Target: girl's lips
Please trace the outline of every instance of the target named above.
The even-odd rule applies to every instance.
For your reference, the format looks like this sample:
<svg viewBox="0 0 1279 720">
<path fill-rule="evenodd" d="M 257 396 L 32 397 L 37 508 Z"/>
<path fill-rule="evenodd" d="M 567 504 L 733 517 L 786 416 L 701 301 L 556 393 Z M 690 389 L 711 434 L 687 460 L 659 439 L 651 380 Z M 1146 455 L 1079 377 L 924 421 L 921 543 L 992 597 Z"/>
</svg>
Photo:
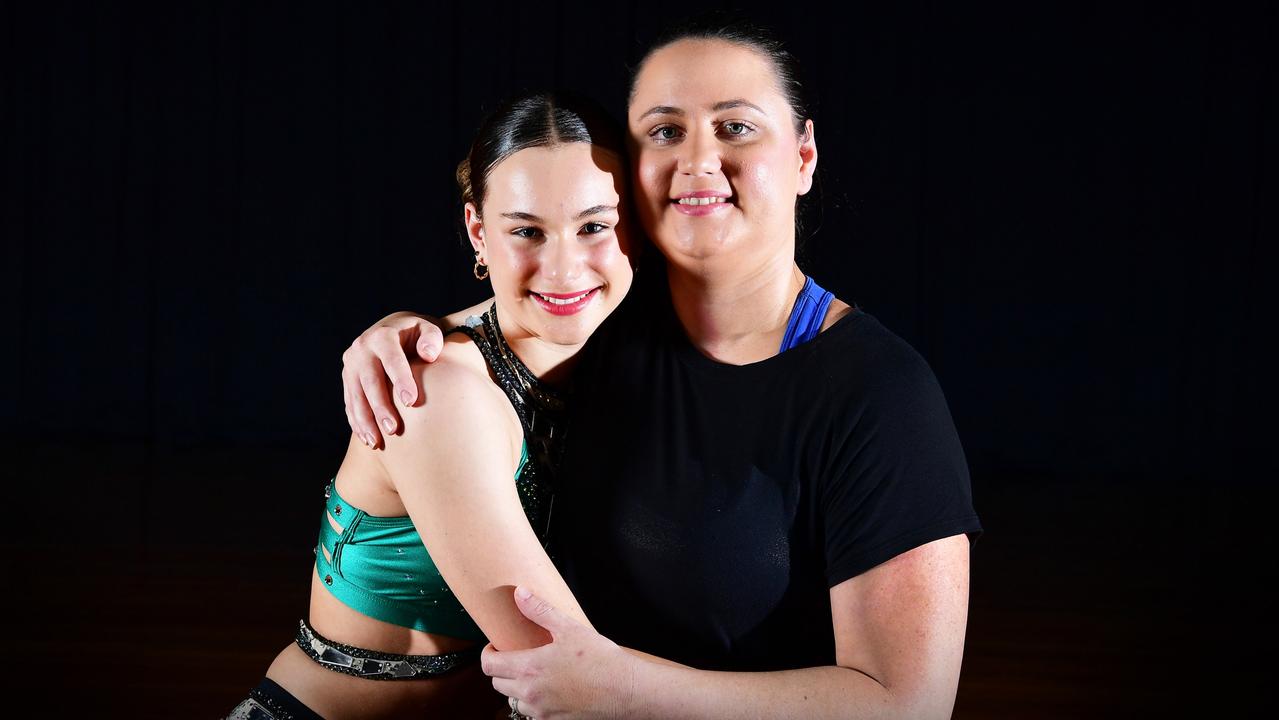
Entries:
<svg viewBox="0 0 1279 720">
<path fill-rule="evenodd" d="M 571 294 L 529 292 L 530 297 L 543 309 L 555 315 L 571 315 L 582 311 L 598 293 L 601 287 L 597 287 L 583 293 Z"/>
</svg>

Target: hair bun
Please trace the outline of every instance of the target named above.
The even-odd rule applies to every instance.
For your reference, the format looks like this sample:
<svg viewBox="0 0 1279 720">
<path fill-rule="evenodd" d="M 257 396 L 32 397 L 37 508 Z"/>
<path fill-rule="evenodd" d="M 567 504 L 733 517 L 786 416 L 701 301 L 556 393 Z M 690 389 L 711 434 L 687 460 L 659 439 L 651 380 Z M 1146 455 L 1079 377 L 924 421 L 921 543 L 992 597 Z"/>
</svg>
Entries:
<svg viewBox="0 0 1279 720">
<path fill-rule="evenodd" d="M 471 179 L 471 171 L 469 155 L 458 164 L 455 175 L 457 183 L 461 192 L 463 204 L 470 203 L 474 201 Z"/>
</svg>

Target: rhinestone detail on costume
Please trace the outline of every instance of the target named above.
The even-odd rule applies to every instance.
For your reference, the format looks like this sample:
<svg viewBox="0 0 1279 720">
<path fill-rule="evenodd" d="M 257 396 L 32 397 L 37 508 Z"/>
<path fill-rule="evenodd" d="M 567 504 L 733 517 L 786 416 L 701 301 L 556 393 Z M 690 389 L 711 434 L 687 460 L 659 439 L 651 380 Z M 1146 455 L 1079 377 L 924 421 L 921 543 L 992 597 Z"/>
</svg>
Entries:
<svg viewBox="0 0 1279 720">
<path fill-rule="evenodd" d="M 478 645 L 465 650 L 437 655 L 403 655 L 379 652 L 347 645 L 330 640 L 316 633 L 305 620 L 300 620 L 295 642 L 312 660 L 329 670 L 367 679 L 380 680 L 399 680 L 438 676 L 448 673 L 478 657 L 483 646 Z"/>
<path fill-rule="evenodd" d="M 515 480 L 519 497 L 532 527 L 542 542 L 546 545 L 553 500 L 553 473 L 559 463 L 559 452 L 563 445 L 564 433 L 562 429 L 565 405 L 563 395 L 541 382 L 524 364 L 509 346 L 502 334 L 495 304 L 481 316 L 468 316 L 466 324 L 449 331 L 466 333 L 475 343 L 519 417 L 529 452 L 529 460 Z"/>
</svg>

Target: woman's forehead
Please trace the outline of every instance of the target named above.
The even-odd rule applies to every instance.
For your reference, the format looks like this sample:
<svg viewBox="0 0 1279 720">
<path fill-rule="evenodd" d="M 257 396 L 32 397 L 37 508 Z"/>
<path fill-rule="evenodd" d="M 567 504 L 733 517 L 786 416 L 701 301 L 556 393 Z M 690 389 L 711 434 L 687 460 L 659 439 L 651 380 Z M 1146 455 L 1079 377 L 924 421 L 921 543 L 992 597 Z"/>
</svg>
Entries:
<svg viewBox="0 0 1279 720">
<path fill-rule="evenodd" d="M 667 107 L 688 112 L 711 109 L 716 104 L 741 100 L 763 107 L 784 100 L 777 89 L 776 74 L 768 58 L 748 46 L 721 40 L 688 39 L 675 42 L 652 53 L 641 68 L 636 78 L 634 95 L 628 113 L 633 120 L 655 107 Z"/>
</svg>

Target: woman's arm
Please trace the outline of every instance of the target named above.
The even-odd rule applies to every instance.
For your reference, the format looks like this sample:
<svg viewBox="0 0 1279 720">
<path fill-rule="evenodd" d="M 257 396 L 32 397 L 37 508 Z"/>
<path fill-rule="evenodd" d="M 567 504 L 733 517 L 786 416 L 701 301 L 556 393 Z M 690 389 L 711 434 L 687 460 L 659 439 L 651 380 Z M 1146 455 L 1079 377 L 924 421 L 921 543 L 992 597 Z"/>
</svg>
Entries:
<svg viewBox="0 0 1279 720">
<path fill-rule="evenodd" d="M 714 672 L 663 666 L 630 657 L 605 638 L 573 622 L 539 599 L 521 600 L 521 610 L 548 628 L 555 638 L 551 646 L 520 652 L 484 652 L 483 665 L 499 692 L 519 699 L 521 712 L 535 717 L 703 719 L 720 718 L 910 718 L 948 718 L 952 711 L 960 672 L 968 606 L 969 542 L 963 534 L 922 545 L 830 589 L 837 665 L 775 672 Z"/>
<path fill-rule="evenodd" d="M 401 430 L 401 418 L 396 405 L 407 407 L 418 404 L 421 396 L 416 378 L 410 369 L 409 360 L 414 356 L 429 363 L 436 359 L 442 347 L 443 337 L 441 330 L 454 327 L 462 323 L 468 315 L 482 313 L 492 303 L 491 299 L 439 319 L 404 311 L 393 313 L 380 320 L 357 337 L 343 354 L 342 380 L 345 410 L 352 433 L 370 448 L 380 447 L 384 435 L 394 435 Z"/>
<path fill-rule="evenodd" d="M 544 630 L 520 615 L 510 593 L 516 584 L 527 585 L 554 602 L 578 622 L 588 622 L 576 601 L 547 556 L 525 516 L 513 477 L 519 459 L 522 428 L 507 399 L 489 378 L 479 353 L 462 338 L 453 338 L 434 365 L 414 365 L 414 377 L 421 380 L 427 402 L 402 409 L 405 429 L 401 436 L 389 436 L 379 458 L 445 581 L 493 644 L 502 649 L 531 648 L 550 641 Z"/>
</svg>

